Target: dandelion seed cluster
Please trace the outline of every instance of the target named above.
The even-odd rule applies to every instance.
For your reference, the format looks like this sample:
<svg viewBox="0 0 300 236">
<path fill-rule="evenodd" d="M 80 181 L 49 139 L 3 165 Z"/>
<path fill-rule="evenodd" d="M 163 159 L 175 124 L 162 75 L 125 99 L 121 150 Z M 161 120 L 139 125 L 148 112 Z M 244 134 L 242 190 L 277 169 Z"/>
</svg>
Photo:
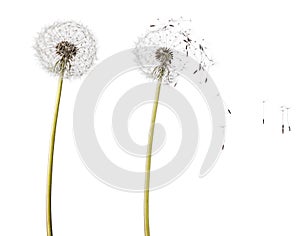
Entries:
<svg viewBox="0 0 300 236">
<path fill-rule="evenodd" d="M 75 57 L 78 50 L 78 49 L 74 44 L 70 43 L 67 41 L 62 41 L 56 45 L 56 53 L 66 60 L 66 61 L 70 61 L 71 60 Z"/>
<path fill-rule="evenodd" d="M 164 47 L 157 49 L 156 53 L 155 51 L 155 56 L 156 60 L 160 62 L 161 64 L 170 65 L 173 59 L 173 53 L 171 49 Z"/>
<path fill-rule="evenodd" d="M 59 74 L 63 68 L 64 70 L 64 78 L 77 78 L 86 73 L 93 64 L 96 58 L 96 42 L 93 35 L 91 33 L 85 26 L 72 21 L 68 21 L 66 22 L 58 22 L 43 29 L 39 34 L 36 40 L 34 47 L 36 51 L 36 54 L 44 68 L 49 72 L 53 74 Z"/>
<path fill-rule="evenodd" d="M 158 72 L 164 71 L 162 82 L 166 84 L 175 84 L 179 75 L 186 67 L 188 60 L 186 60 L 180 55 L 184 54 L 187 57 L 191 56 L 199 62 L 199 66 L 196 70 L 195 73 L 201 70 L 206 70 L 213 64 L 213 60 L 206 54 L 206 48 L 203 44 L 203 40 L 199 43 L 191 38 L 191 30 L 188 26 L 191 21 L 181 18 L 179 19 L 171 19 L 165 22 L 161 22 L 158 18 L 156 24 L 151 24 L 146 34 L 141 37 L 137 40 L 134 52 L 136 57 L 136 61 L 148 78 L 157 80 L 159 75 L 162 75 Z"/>
</svg>

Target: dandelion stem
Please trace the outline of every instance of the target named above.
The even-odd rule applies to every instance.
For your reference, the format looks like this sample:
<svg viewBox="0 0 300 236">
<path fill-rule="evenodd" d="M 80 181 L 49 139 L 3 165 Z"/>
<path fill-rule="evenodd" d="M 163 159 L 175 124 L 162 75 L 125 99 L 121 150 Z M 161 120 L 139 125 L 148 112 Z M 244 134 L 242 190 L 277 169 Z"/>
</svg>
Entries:
<svg viewBox="0 0 300 236">
<path fill-rule="evenodd" d="M 47 185 L 46 202 L 46 218 L 47 236 L 51 236 L 53 235 L 52 228 L 52 223 L 51 202 L 52 183 L 53 163 L 53 158 L 55 142 L 56 128 L 59 109 L 60 101 L 62 89 L 64 72 L 64 67 L 62 67 L 58 83 L 58 86 L 56 100 L 54 115 L 51 134 L 50 143 L 49 157 L 48 164 Z"/>
<path fill-rule="evenodd" d="M 151 160 L 152 152 L 152 148 L 154 132 L 156 117 L 161 86 L 162 78 L 164 72 L 162 70 L 161 72 L 158 81 L 155 94 L 152 113 L 150 128 L 148 136 L 148 143 L 146 160 L 145 173 L 145 178 L 144 199 L 144 235 L 146 236 L 150 236 L 149 215 L 149 198 L 150 178 Z"/>
</svg>

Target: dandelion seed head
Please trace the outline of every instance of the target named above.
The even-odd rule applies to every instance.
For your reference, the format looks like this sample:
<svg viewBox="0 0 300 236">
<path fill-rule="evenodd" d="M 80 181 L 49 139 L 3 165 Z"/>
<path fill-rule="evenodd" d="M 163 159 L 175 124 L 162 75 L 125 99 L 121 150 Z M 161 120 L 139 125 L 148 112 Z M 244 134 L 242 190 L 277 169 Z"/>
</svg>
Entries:
<svg viewBox="0 0 300 236">
<path fill-rule="evenodd" d="M 156 80 L 163 74 L 162 82 L 166 84 L 177 84 L 177 79 L 181 72 L 187 67 L 188 57 L 191 57 L 199 62 L 199 68 L 194 68 L 198 70 L 206 70 L 213 64 L 213 60 L 206 54 L 206 48 L 203 44 L 203 40 L 199 43 L 193 39 L 192 40 L 190 26 L 191 20 L 185 20 L 182 18 L 177 19 L 170 19 L 166 21 L 161 21 L 159 18 L 155 23 L 150 24 L 149 28 L 145 34 L 137 40 L 134 51 L 137 63 L 140 67 L 143 73 L 145 73 L 148 78 Z M 186 59 L 181 56 L 186 55 Z"/>
<path fill-rule="evenodd" d="M 44 69 L 51 73 L 56 75 L 60 73 L 63 68 L 64 70 L 64 78 L 79 78 L 87 72 L 93 64 L 96 58 L 96 42 L 93 35 L 91 33 L 85 26 L 72 21 L 65 22 L 57 22 L 45 28 L 39 33 L 34 46 L 36 54 Z"/>
<path fill-rule="evenodd" d="M 164 47 L 162 47 L 156 50 L 158 51 L 155 52 L 155 56 L 156 60 L 162 64 L 171 64 L 171 62 L 173 59 L 173 53 L 171 49 Z"/>
<path fill-rule="evenodd" d="M 75 57 L 78 50 L 78 49 L 74 44 L 70 43 L 67 41 L 62 41 L 56 45 L 56 53 L 63 58 L 66 58 L 67 61 L 70 61 Z"/>
</svg>

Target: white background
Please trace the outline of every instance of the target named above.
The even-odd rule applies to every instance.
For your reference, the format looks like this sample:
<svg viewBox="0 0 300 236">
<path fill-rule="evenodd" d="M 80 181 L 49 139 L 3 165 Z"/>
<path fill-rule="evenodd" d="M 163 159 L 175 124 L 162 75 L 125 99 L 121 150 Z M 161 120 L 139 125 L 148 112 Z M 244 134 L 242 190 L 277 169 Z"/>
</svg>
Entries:
<svg viewBox="0 0 300 236">
<path fill-rule="evenodd" d="M 133 46 L 136 40 L 157 17 L 183 17 L 192 19 L 195 33 L 205 38 L 217 63 L 210 73 L 232 112 L 232 116 L 228 117 L 228 125 L 225 149 L 214 169 L 203 179 L 198 178 L 199 170 L 208 147 L 210 136 L 208 113 L 201 97 L 194 97 L 192 101 L 202 104 L 203 109 L 196 111 L 199 115 L 201 140 L 196 158 L 187 172 L 171 185 L 151 193 L 151 232 L 153 236 L 168 235 L 242 236 L 252 235 L 299 235 L 300 194 L 299 189 L 300 169 L 299 152 L 299 93 L 300 63 L 299 1 L 264 1 L 260 0 L 244 1 L 239 0 L 219 1 L 214 0 L 200 1 L 143 1 L 139 0 L 115 1 L 38 1 L 28 0 L 24 1 L 6 1 L 1 3 L 1 18 L 0 57 L 1 63 L 0 112 L 0 235 L 7 236 L 25 235 L 32 236 L 46 235 L 45 224 L 45 190 L 49 140 L 57 81 L 42 70 L 34 56 L 32 47 L 36 34 L 44 26 L 56 21 L 73 19 L 89 26 L 97 38 L 99 48 L 98 62 L 115 53 Z M 78 154 L 73 137 L 73 107 L 82 79 L 64 83 L 56 142 L 53 187 L 53 229 L 55 235 L 103 235 L 107 236 L 126 235 L 143 235 L 143 195 L 117 191 L 98 181 L 84 166 Z M 137 111 L 130 124 L 130 132 L 137 142 L 145 144 L 148 124 Z M 281 120 L 280 105 L 291 106 L 290 121 L 293 131 L 284 135 L 280 133 Z M 268 100 L 266 108 L 266 125 L 262 127 L 261 104 L 262 99 Z M 158 120 L 168 124 L 168 118 L 173 116 L 161 108 Z M 178 134 L 178 129 L 168 129 L 168 142 Z M 183 83 L 178 85 L 178 91 L 188 90 Z M 111 91 L 107 96 L 113 96 L 117 92 Z M 151 106 L 145 108 L 150 115 Z M 161 157 L 168 155 L 168 149 Z M 114 105 L 106 102 L 106 106 Z M 136 132 L 144 129 L 144 133 Z"/>
</svg>

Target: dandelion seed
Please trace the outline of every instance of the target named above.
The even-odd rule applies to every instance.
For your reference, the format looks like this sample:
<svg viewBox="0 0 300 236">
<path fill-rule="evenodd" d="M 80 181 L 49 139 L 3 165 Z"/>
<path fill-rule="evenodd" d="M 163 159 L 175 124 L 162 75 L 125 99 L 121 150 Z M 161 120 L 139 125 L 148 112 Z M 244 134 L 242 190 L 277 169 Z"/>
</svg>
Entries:
<svg viewBox="0 0 300 236">
<path fill-rule="evenodd" d="M 202 69 L 202 65 L 200 63 L 199 65 L 199 71 L 203 70 Z"/>
<path fill-rule="evenodd" d="M 222 125 L 218 127 L 221 128 L 224 135 L 225 137 L 225 130 L 226 126 L 225 125 Z M 225 139 L 221 149 L 224 150 L 225 144 Z"/>
<path fill-rule="evenodd" d="M 227 104 L 224 99 L 222 99 L 225 107 L 226 107 L 227 111 L 230 115 L 232 114 L 231 110 Z M 219 92 L 217 95 L 218 96 L 220 96 Z"/>
<path fill-rule="evenodd" d="M 53 159 L 55 140 L 57 122 L 60 102 L 63 82 L 63 78 L 73 78 L 82 76 L 92 65 L 96 56 L 96 44 L 94 38 L 87 28 L 77 23 L 70 21 L 65 22 L 59 22 L 45 28 L 37 37 L 34 48 L 35 48 L 37 57 L 39 58 L 42 65 L 48 72 L 59 76 L 58 87 L 55 108 L 54 116 L 51 134 L 47 181 L 46 216 L 47 235 L 52 236 L 52 224 L 51 201 Z"/>
<path fill-rule="evenodd" d="M 289 121 L 289 111 L 291 108 L 290 107 L 286 107 L 286 118 L 289 131 L 291 131 L 291 127 Z"/>
<path fill-rule="evenodd" d="M 282 120 L 282 122 L 281 129 L 283 135 L 285 131 L 284 119 L 284 115 L 285 109 L 284 111 L 284 106 L 281 106 Z"/>
<path fill-rule="evenodd" d="M 263 106 L 263 112 L 262 110 L 263 115 L 262 113 L 263 116 L 263 124 L 265 124 L 265 105 L 266 101 L 264 101 L 262 102 Z"/>
</svg>

